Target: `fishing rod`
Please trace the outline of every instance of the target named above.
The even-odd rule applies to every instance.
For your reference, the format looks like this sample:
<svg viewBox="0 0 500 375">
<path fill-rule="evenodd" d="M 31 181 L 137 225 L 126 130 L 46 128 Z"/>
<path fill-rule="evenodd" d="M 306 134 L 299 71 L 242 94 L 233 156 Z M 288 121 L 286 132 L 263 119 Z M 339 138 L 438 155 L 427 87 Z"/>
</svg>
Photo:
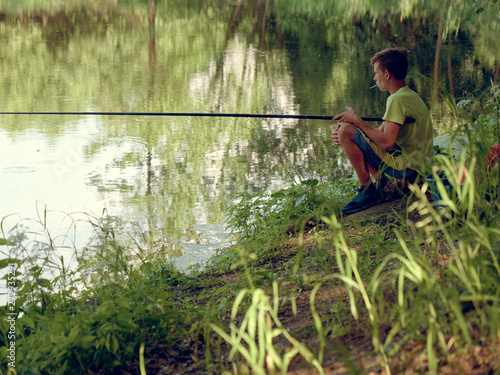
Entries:
<svg viewBox="0 0 500 375">
<path fill-rule="evenodd" d="M 228 113 L 193 113 L 171 112 L 54 112 L 27 111 L 23 112 L 0 112 L 0 115 L 64 115 L 93 116 L 159 116 L 182 117 L 222 117 L 245 118 L 267 118 L 290 119 L 326 120 L 332 120 L 334 116 L 316 115 L 298 115 L 276 114 L 250 114 Z M 361 117 L 362 120 L 370 122 L 375 121 L 383 121 L 383 119 L 378 117 Z M 415 120 L 409 117 L 406 122 L 414 122 Z"/>
</svg>

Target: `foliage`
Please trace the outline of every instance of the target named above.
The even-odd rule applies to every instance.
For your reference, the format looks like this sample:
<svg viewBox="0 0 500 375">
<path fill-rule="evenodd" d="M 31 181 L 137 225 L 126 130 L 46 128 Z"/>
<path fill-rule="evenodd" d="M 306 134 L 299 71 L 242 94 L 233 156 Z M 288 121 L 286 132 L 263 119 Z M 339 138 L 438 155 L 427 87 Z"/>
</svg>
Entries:
<svg viewBox="0 0 500 375">
<path fill-rule="evenodd" d="M 232 348 L 229 354 L 229 360 L 233 359 L 235 353 L 240 353 L 248 364 L 254 374 L 276 373 L 276 369 L 281 373 L 287 373 L 288 367 L 293 357 L 300 354 L 323 375 L 323 370 L 319 362 L 308 348 L 291 336 L 279 320 L 278 313 L 279 298 L 277 281 L 273 281 L 274 300 L 271 304 L 271 299 L 262 289 L 246 290 L 241 290 L 237 296 L 232 309 L 230 327 L 231 333 L 227 334 L 221 327 L 212 323 L 210 327 L 228 342 Z M 273 344 L 273 340 L 282 334 L 291 345 L 291 349 L 284 353 L 279 353 Z M 244 317 L 239 327 L 235 324 L 239 314 L 238 310 L 242 301 L 246 294 L 250 294 L 252 301 L 251 305 L 244 310 Z"/>
<path fill-rule="evenodd" d="M 491 147 L 496 144 L 500 144 L 500 85 L 493 85 L 484 98 L 463 100 L 458 103 L 459 113 L 468 120 L 467 124 L 471 124 L 471 126 L 465 126 L 464 130 L 469 144 L 468 151 L 468 158 L 476 157 L 477 163 L 474 173 L 477 179 L 481 182 L 478 187 L 478 191 L 483 197 L 487 197 L 498 190 L 499 181 L 498 168 L 492 168 L 491 161 Z"/>
<path fill-rule="evenodd" d="M 93 262 L 89 261 L 77 271 L 60 268 L 58 276 L 51 279 L 44 278 L 48 267 L 57 260 L 57 248 L 51 247 L 49 241 L 45 244 L 49 251 L 41 265 L 37 265 L 35 260 L 29 256 L 21 257 L 17 248 L 23 244 L 10 241 L 11 251 L 17 253 L 17 258 L 10 258 L 10 263 L 15 263 L 17 287 L 16 312 L 16 372 L 21 373 L 37 372 L 42 373 L 85 373 L 91 368 L 102 369 L 116 367 L 138 357 L 139 348 L 147 347 L 150 351 L 160 339 L 163 345 L 172 345 L 187 334 L 187 328 L 202 315 L 193 306 L 187 307 L 172 301 L 172 288 L 180 285 L 187 286 L 196 285 L 199 280 L 182 274 L 163 260 L 145 256 L 136 265 L 115 240 L 108 238 L 92 256 Z M 2 361 L 6 361 L 8 322 L 4 320 L 0 322 L 3 334 L 0 338 Z M 2 306 L 2 311 L 7 312 L 8 306 Z M 8 265 L 2 262 L 3 269 Z"/>
<path fill-rule="evenodd" d="M 484 1 L 478 0 L 478 3 L 481 3 L 486 2 L 486 4 L 491 6 L 495 5 L 500 1 L 498 0 L 482 0 Z M 484 11 L 484 7 L 481 6 L 477 8 L 475 12 L 478 14 L 482 13 Z M 483 5 L 481 4 L 480 4 L 478 5 Z"/>
<path fill-rule="evenodd" d="M 322 216 L 340 212 L 340 208 L 349 200 L 355 190 L 356 180 L 339 179 L 332 183 L 319 184 L 319 180 L 311 179 L 295 184 L 288 188 L 269 194 L 264 191 L 253 196 L 246 194 L 242 196 L 240 202 L 230 207 L 227 223 L 234 234 L 239 236 L 241 241 L 252 239 L 258 241 L 263 238 L 276 238 L 276 242 L 281 242 L 287 233 L 298 231 L 310 222 L 315 224 L 320 222 Z M 271 221 L 273 223 L 272 227 L 268 226 Z"/>
<path fill-rule="evenodd" d="M 470 134 L 469 138 L 477 143 L 480 143 L 487 147 L 499 142 L 500 138 L 500 89 L 500 85 L 494 85 L 485 96 L 485 98 L 471 98 L 462 100 L 457 104 L 460 114 L 467 119 L 473 121 L 472 127 L 466 129 L 467 133 Z"/>
</svg>

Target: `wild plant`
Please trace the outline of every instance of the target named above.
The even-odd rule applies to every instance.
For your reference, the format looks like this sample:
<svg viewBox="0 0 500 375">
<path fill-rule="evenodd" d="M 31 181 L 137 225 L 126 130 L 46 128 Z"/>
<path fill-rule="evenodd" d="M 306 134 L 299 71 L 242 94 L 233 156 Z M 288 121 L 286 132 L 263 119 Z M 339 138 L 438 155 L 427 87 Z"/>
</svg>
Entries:
<svg viewBox="0 0 500 375">
<path fill-rule="evenodd" d="M 230 345 L 229 360 L 233 360 L 237 353 L 241 355 L 254 374 L 276 374 L 277 370 L 281 373 L 286 373 L 292 359 L 299 354 L 309 363 L 317 369 L 320 374 L 324 373 L 319 361 L 308 348 L 290 334 L 281 322 L 278 315 L 279 311 L 279 304 L 278 283 L 275 279 L 273 283 L 273 294 L 272 299 L 261 289 L 244 289 L 239 292 L 234 302 L 231 313 L 231 320 L 228 334 L 225 329 L 214 323 L 210 323 L 210 327 Z M 282 334 L 291 346 L 283 354 L 272 341 Z M 241 314 L 239 311 L 242 301 L 248 294 L 251 299 L 251 303 Z M 238 326 L 238 318 L 243 314 L 241 321 Z"/>
<path fill-rule="evenodd" d="M 355 182 L 347 180 L 337 180 L 333 184 L 329 183 L 319 184 L 318 180 L 313 179 L 305 181 L 269 195 L 264 191 L 253 196 L 243 195 L 240 202 L 229 208 L 227 225 L 240 241 L 246 243 L 253 242 L 257 247 L 265 244 L 265 248 L 257 249 L 261 255 L 270 250 L 279 248 L 291 233 L 297 233 L 309 222 L 316 224 L 322 222 L 320 218 L 333 212 L 339 212 L 342 205 L 347 202 L 354 189 Z"/>
<path fill-rule="evenodd" d="M 40 252 L 48 256 L 34 266 L 25 267 L 31 259 L 29 250 L 18 251 L 22 243 L 15 240 L 24 236 L 13 236 L 1 242 L 2 247 L 8 247 L 7 252 L 18 255 L 9 259 L 18 266 L 16 275 L 18 282 L 16 306 L 17 319 L 16 324 L 16 370 L 20 373 L 27 371 L 55 373 L 84 373 L 93 368 L 118 367 L 133 359 L 140 359 L 144 365 L 149 353 L 154 352 L 158 340 L 167 345 L 172 345 L 182 336 L 189 336 L 188 328 L 204 314 L 172 294 L 172 285 L 196 285 L 199 280 L 180 273 L 164 260 L 144 255 L 134 262 L 109 228 L 102 226 L 104 240 L 98 248 L 93 248 L 92 254 L 83 254 L 92 267 L 80 265 L 77 269 L 69 269 L 58 255 L 58 250 L 53 241 L 48 241 L 45 248 L 40 246 Z M 4 334 L 6 321 L 2 320 L 0 325 L 2 333 L 0 337 L 0 352 L 5 353 L 7 338 Z M 4 367 L 7 356 L 3 354 L 0 365 Z M 50 270 L 53 277 L 41 278 Z M 87 277 L 83 271 L 87 269 L 91 270 Z M 1 307 L 6 313 L 7 306 Z M 38 243 L 42 242 L 39 236 Z"/>
</svg>

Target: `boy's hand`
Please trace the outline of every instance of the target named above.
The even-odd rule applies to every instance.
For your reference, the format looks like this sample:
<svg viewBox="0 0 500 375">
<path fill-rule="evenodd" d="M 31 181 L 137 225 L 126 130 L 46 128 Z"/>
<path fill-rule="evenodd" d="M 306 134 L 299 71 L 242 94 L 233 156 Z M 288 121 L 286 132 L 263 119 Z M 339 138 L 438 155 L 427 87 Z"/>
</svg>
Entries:
<svg viewBox="0 0 500 375">
<path fill-rule="evenodd" d="M 338 133 L 341 126 L 340 122 L 334 130 L 333 130 L 331 134 L 331 138 L 333 141 L 335 145 L 340 145 L 339 137 Z"/>
<path fill-rule="evenodd" d="M 337 115 L 333 118 L 334 121 L 338 121 L 344 123 L 349 123 L 359 127 L 359 124 L 363 122 L 363 121 L 360 116 L 359 116 L 355 110 L 348 106 L 346 106 L 347 111 Z"/>
</svg>

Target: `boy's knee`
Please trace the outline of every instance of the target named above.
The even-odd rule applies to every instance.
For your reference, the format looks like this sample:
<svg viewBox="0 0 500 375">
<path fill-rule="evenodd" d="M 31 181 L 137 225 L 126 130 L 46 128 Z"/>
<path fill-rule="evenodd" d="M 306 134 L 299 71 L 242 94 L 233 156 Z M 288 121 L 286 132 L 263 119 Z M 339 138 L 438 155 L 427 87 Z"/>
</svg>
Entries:
<svg viewBox="0 0 500 375">
<path fill-rule="evenodd" d="M 354 141 L 356 130 L 357 132 L 357 127 L 349 123 L 343 123 L 340 127 L 338 131 L 339 136 L 339 140 L 341 144 L 346 142 L 347 141 Z"/>
</svg>

